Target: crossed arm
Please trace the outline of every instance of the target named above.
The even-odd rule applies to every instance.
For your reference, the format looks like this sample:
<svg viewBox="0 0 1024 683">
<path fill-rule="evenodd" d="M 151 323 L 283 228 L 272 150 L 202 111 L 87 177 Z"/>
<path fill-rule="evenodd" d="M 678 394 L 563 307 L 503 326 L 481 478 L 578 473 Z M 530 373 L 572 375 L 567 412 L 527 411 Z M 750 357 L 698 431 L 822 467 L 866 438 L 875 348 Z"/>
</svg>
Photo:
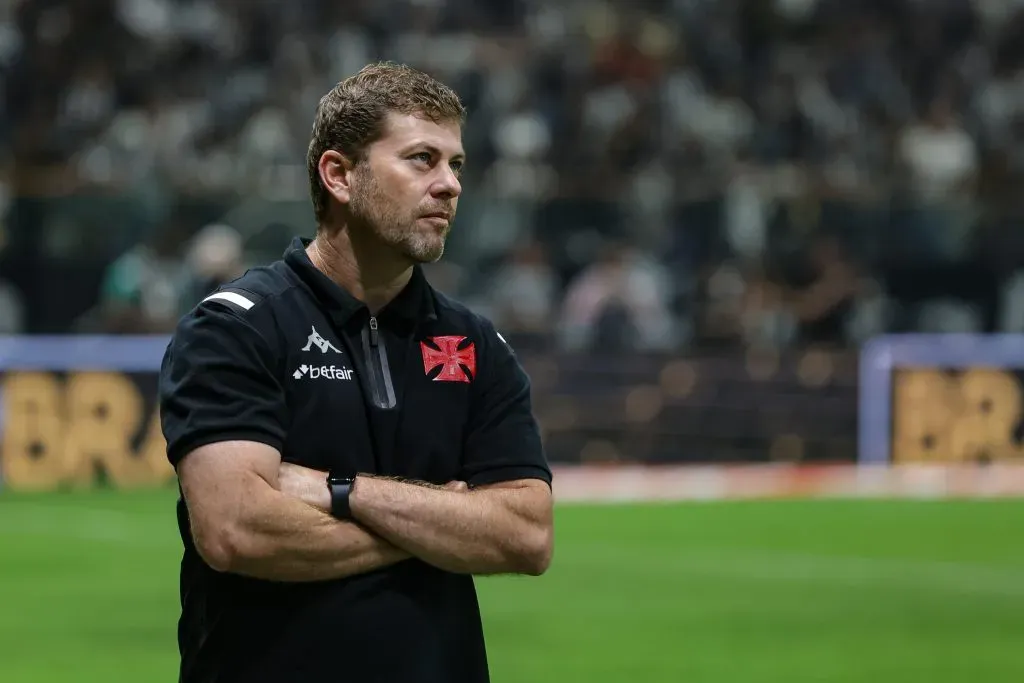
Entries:
<svg viewBox="0 0 1024 683">
<path fill-rule="evenodd" d="M 546 571 L 551 559 L 553 541 L 552 500 L 547 483 L 531 480 L 509 482 L 468 490 L 454 483 L 443 488 L 375 477 L 358 476 L 349 501 L 355 522 L 342 522 L 330 516 L 325 473 L 281 463 L 279 452 L 268 446 L 251 442 L 233 441 L 206 445 L 195 450 L 178 465 L 179 479 L 189 511 L 193 537 L 200 554 L 213 569 L 278 581 L 317 581 L 356 575 L 415 557 L 447 571 L 476 574 L 515 573 L 538 575 Z"/>
</svg>

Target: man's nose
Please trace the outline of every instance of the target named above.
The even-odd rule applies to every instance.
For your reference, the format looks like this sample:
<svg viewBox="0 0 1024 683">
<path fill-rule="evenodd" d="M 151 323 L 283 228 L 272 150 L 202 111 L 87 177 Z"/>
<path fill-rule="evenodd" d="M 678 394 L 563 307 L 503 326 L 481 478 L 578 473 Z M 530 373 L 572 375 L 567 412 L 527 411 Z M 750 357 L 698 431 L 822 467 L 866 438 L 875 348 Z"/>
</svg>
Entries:
<svg viewBox="0 0 1024 683">
<path fill-rule="evenodd" d="M 448 167 L 440 171 L 440 176 L 432 188 L 432 195 L 438 198 L 451 199 L 457 198 L 461 193 L 462 189 L 460 180 L 454 171 Z"/>
</svg>

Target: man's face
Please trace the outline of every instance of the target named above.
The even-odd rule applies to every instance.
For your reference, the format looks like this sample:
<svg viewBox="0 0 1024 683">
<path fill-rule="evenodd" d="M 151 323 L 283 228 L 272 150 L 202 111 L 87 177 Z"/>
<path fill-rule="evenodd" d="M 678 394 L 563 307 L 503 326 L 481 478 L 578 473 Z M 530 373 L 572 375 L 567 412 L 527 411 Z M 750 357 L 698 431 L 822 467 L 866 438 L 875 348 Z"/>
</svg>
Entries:
<svg viewBox="0 0 1024 683">
<path fill-rule="evenodd" d="M 381 241 L 397 250 L 412 261 L 425 264 L 440 259 L 461 192 L 459 179 L 464 159 L 460 126 L 457 121 L 437 123 L 412 115 L 390 114 L 386 120 L 384 136 L 369 147 L 366 159 L 354 169 L 349 208 L 355 221 L 373 231 Z"/>
</svg>

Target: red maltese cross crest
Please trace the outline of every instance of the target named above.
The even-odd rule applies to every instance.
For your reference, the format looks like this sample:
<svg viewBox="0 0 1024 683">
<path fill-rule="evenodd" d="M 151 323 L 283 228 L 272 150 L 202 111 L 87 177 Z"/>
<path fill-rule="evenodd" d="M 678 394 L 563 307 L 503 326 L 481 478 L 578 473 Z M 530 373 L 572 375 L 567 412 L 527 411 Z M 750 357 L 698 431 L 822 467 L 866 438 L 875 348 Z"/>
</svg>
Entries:
<svg viewBox="0 0 1024 683">
<path fill-rule="evenodd" d="M 463 348 L 459 348 L 467 338 L 463 336 L 437 336 L 421 342 L 421 348 L 424 365 L 424 371 L 428 376 L 435 368 L 442 367 L 433 381 L 458 382 L 469 383 L 476 372 L 475 344 L 471 342 Z"/>
</svg>

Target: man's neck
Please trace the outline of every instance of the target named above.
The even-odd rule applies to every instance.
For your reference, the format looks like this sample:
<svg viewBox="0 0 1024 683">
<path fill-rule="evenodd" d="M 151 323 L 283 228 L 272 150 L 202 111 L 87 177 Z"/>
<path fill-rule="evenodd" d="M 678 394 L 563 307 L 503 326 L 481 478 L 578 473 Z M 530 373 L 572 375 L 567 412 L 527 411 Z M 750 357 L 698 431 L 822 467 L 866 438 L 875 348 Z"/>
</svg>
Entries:
<svg viewBox="0 0 1024 683">
<path fill-rule="evenodd" d="M 413 266 L 403 259 L 396 259 L 393 253 L 388 252 L 379 245 L 359 245 L 354 243 L 348 230 L 343 229 L 331 232 L 321 230 L 307 249 L 312 264 L 355 298 L 365 303 L 373 315 L 378 312 L 398 295 L 411 279 Z"/>
</svg>

